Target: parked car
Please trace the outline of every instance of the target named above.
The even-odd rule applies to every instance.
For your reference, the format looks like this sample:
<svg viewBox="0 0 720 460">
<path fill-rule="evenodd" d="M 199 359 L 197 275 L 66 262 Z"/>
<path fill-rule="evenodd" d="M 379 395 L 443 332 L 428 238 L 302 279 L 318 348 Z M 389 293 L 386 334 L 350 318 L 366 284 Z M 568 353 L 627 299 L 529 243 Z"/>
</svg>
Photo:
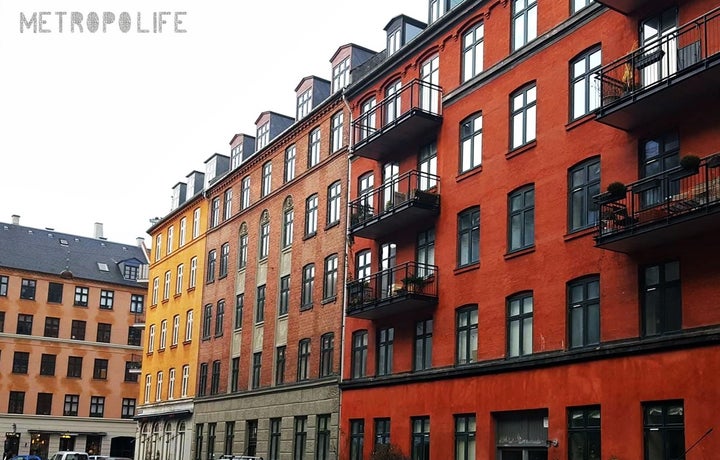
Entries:
<svg viewBox="0 0 720 460">
<path fill-rule="evenodd" d="M 102 455 L 89 455 L 89 460 L 108 460 L 109 458 L 108 456 Z"/>
<path fill-rule="evenodd" d="M 18 455 L 11 458 L 11 460 L 42 460 L 39 456 L 30 454 L 25 454 L 23 455 Z"/>
<path fill-rule="evenodd" d="M 51 456 L 49 460 L 89 460 L 89 456 L 86 452 L 68 451 L 60 451 Z"/>
</svg>

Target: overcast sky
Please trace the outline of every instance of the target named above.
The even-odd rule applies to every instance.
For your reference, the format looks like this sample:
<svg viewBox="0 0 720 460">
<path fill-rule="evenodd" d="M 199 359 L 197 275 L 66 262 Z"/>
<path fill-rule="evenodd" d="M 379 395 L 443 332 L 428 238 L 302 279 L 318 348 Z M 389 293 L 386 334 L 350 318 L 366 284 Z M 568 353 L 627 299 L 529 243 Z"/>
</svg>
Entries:
<svg viewBox="0 0 720 460">
<path fill-rule="evenodd" d="M 149 219 L 169 213 L 172 187 L 193 170 L 203 170 L 205 160 L 216 152 L 229 155 L 229 141 L 236 132 L 254 134 L 257 115 L 268 109 L 294 117 L 296 85 L 308 74 L 330 79 L 330 58 L 340 45 L 351 42 L 378 51 L 385 48 L 384 26 L 395 16 L 402 13 L 427 22 L 427 0 L 281 0 L 277 1 L 151 0 L 98 1 L 60 0 L 44 1 L 0 0 L 0 222 L 11 222 L 11 215 L 19 214 L 23 225 L 92 237 L 94 222 L 104 223 L 104 235 L 111 241 L 134 243 L 136 237 L 144 237 L 149 246 Z M 181 12 L 179 28 L 187 33 L 174 33 L 174 14 L 166 15 L 162 33 L 153 33 L 153 11 Z M 32 33 L 32 27 L 21 26 L 21 12 L 30 22 L 33 12 L 53 12 L 44 16 L 46 33 Z M 71 12 L 82 13 L 83 32 L 70 33 Z M 89 12 L 97 12 L 101 22 L 96 33 L 88 32 Z M 114 13 L 115 19 L 102 33 L 102 12 Z M 130 30 L 122 33 L 120 15 L 129 12 Z M 137 14 L 141 14 L 141 28 L 149 33 L 137 32 Z"/>
</svg>

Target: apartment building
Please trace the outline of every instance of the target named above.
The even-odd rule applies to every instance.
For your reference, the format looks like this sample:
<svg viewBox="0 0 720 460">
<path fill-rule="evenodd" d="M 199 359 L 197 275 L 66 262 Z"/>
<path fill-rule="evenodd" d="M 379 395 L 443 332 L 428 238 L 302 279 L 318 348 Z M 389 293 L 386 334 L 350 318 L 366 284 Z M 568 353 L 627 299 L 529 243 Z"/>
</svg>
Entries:
<svg viewBox="0 0 720 460">
<path fill-rule="evenodd" d="M 352 111 L 348 273 L 344 339 L 339 459 L 369 459 L 393 445 L 412 460 L 436 458 L 519 460 L 567 460 L 716 458 L 720 442 L 712 431 L 717 426 L 720 315 L 714 306 L 720 273 L 718 233 L 720 142 L 717 86 L 720 58 L 720 12 L 716 1 L 566 0 L 463 1 L 429 0 L 428 27 L 401 15 L 388 24 L 388 48 L 356 73 L 346 93 Z"/>
<path fill-rule="evenodd" d="M 142 353 L 141 330 L 134 327 L 138 317 L 142 317 L 145 305 L 147 258 L 142 239 L 132 244 L 112 242 L 103 237 L 102 224 L 95 224 L 94 237 L 67 234 L 48 228 L 41 229 L 22 226 L 18 215 L 9 223 L 0 223 L 0 394 L 3 400 L 0 406 L 0 421 L 4 428 L 4 453 L 9 458 L 18 454 L 34 454 L 46 459 L 58 450 L 80 450 L 96 455 L 133 456 L 136 427 L 134 420 L 138 387 L 133 357 Z"/>
</svg>

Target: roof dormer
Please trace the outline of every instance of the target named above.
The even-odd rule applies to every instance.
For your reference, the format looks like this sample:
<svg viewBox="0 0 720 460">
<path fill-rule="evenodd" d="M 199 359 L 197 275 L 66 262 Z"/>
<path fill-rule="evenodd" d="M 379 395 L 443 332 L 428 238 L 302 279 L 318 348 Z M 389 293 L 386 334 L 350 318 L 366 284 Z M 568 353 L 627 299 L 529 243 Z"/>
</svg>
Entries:
<svg viewBox="0 0 720 460">
<path fill-rule="evenodd" d="M 377 53 L 366 48 L 351 43 L 339 47 L 338 49 L 330 60 L 332 69 L 332 86 L 331 90 L 333 94 L 351 83 L 351 71 L 373 57 Z"/>
<path fill-rule="evenodd" d="M 205 161 L 205 190 L 220 177 L 229 170 L 229 157 L 218 153 L 215 153 Z"/>
<path fill-rule="evenodd" d="M 202 191 L 204 186 L 204 178 L 205 174 L 199 171 L 193 171 L 187 175 L 187 179 L 186 198 L 189 199 L 193 197 L 198 193 Z"/>
<path fill-rule="evenodd" d="M 395 53 L 403 46 L 419 34 L 427 25 L 422 22 L 405 15 L 399 15 L 394 18 L 388 23 L 384 29 L 387 34 L 387 55 L 389 56 Z"/>
<path fill-rule="evenodd" d="M 257 135 L 255 141 L 256 151 L 259 151 L 270 143 L 271 141 L 295 122 L 294 118 L 283 115 L 270 111 L 265 111 L 260 114 L 255 123 L 257 131 Z"/>
<path fill-rule="evenodd" d="M 230 140 L 231 156 L 230 170 L 231 170 L 236 168 L 250 157 L 252 156 L 255 151 L 255 144 L 256 138 L 245 134 L 237 134 Z"/>
<path fill-rule="evenodd" d="M 175 210 L 186 201 L 187 185 L 185 182 L 178 182 L 173 188 L 172 201 L 171 206 L 171 210 Z"/>
<path fill-rule="evenodd" d="M 330 95 L 330 81 L 314 76 L 309 76 L 302 79 L 295 89 L 297 105 L 296 108 L 296 119 L 299 120 L 303 118 Z"/>
<path fill-rule="evenodd" d="M 428 19 L 429 25 L 436 21 L 446 13 L 456 6 L 463 2 L 465 0 L 429 0 L 429 8 Z"/>
</svg>

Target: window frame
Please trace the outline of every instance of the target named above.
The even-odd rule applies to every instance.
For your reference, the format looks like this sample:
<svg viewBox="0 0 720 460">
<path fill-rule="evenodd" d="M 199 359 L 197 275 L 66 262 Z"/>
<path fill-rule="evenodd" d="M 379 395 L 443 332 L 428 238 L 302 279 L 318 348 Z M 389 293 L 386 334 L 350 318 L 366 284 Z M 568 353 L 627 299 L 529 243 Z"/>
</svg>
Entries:
<svg viewBox="0 0 720 460">
<path fill-rule="evenodd" d="M 596 274 L 585 276 L 569 281 L 566 287 L 568 336 L 567 338 L 568 348 L 575 349 L 599 345 L 601 340 L 600 303 L 600 276 Z M 574 336 L 575 324 L 573 320 L 574 315 L 576 311 L 580 311 L 582 315 L 582 323 L 581 327 L 582 335 L 580 343 L 576 343 L 573 338 Z M 591 319 L 591 314 L 594 319 L 597 326 L 597 337 L 595 338 L 589 336 L 590 327 L 588 323 Z M 576 287 L 582 289 L 582 298 L 576 301 L 572 301 L 573 291 Z M 590 297 L 591 289 L 593 284 L 597 285 L 596 291 L 597 297 Z"/>
<path fill-rule="evenodd" d="M 537 38 L 538 12 L 538 4 L 537 0 L 516 0 L 512 2 L 511 37 L 511 52 L 515 52 Z M 530 30 L 528 19 L 532 17 L 534 13 L 534 30 Z M 522 25 L 522 34 L 519 41 L 518 39 L 517 29 L 520 22 Z M 516 7 L 520 2 L 522 4 L 518 10 Z"/>
<path fill-rule="evenodd" d="M 463 174 L 478 168 L 482 166 L 483 121 L 483 114 L 481 111 L 473 114 L 463 120 L 460 124 L 460 145 L 459 174 Z"/>
<path fill-rule="evenodd" d="M 513 151 L 519 149 L 536 141 L 537 133 L 537 87 L 536 82 L 530 82 L 512 93 L 510 96 L 510 150 Z M 518 127 L 517 125 L 518 118 L 520 122 Z M 515 105 L 518 100 L 519 106 Z M 529 122 L 532 118 L 532 125 Z M 530 130 L 530 126 L 532 126 L 532 131 Z"/>
<path fill-rule="evenodd" d="M 456 310 L 456 365 L 467 365 L 478 361 L 479 337 L 479 310 L 477 305 L 467 305 Z"/>
<path fill-rule="evenodd" d="M 462 38 L 461 52 L 462 58 L 461 82 L 465 83 L 481 73 L 484 69 L 484 22 L 480 21 L 473 25 L 463 33 Z"/>
<path fill-rule="evenodd" d="M 480 206 L 475 206 L 458 213 L 457 258 L 457 267 L 460 268 L 473 265 L 479 263 L 480 259 Z M 476 252 L 473 247 L 477 248 Z M 468 241 L 464 242 L 465 238 Z"/>
<path fill-rule="evenodd" d="M 351 373 L 350 377 L 353 379 L 363 378 L 367 376 L 368 341 L 368 331 L 364 329 L 353 331 L 352 335 L 351 368 L 350 367 Z"/>
<path fill-rule="evenodd" d="M 298 348 L 298 355 L 297 374 L 296 378 L 298 382 L 310 379 L 310 370 L 311 338 L 304 338 L 299 341 Z"/>
<path fill-rule="evenodd" d="M 507 358 L 516 358 L 533 354 L 533 347 L 534 321 L 533 317 L 534 313 L 534 296 L 533 291 L 523 291 L 508 297 L 506 301 L 507 329 Z M 513 344 L 514 338 L 511 332 L 513 323 L 518 324 L 517 341 L 517 352 L 513 352 Z M 526 346 L 525 341 L 525 335 L 526 321 L 529 317 L 530 336 L 529 351 Z M 519 306 L 518 313 L 512 314 L 513 302 L 519 302 Z M 525 310 L 525 301 L 530 298 L 530 311 Z"/>
<path fill-rule="evenodd" d="M 507 211 L 508 215 L 508 231 L 507 248 L 508 253 L 526 250 L 534 247 L 535 243 L 535 184 L 527 184 L 515 190 L 508 194 L 508 207 Z M 514 238 L 516 230 L 519 232 L 519 240 L 515 242 Z M 516 199 L 520 200 L 519 207 L 515 208 L 514 203 Z M 529 229 L 532 234 L 527 234 Z"/>
<path fill-rule="evenodd" d="M 602 46 L 598 44 L 584 51 L 574 58 L 569 63 L 569 97 L 570 101 L 569 114 L 570 121 L 574 121 L 592 113 L 599 109 L 601 104 L 601 87 L 599 77 L 599 72 L 602 67 Z M 576 113 L 577 106 L 576 103 L 576 87 L 579 83 L 583 83 L 581 87 L 582 89 L 583 101 L 582 108 L 579 113 Z M 582 73 L 576 74 L 576 66 L 582 63 L 584 66 Z M 593 66 L 592 63 L 595 59 L 597 64 Z"/>
</svg>

